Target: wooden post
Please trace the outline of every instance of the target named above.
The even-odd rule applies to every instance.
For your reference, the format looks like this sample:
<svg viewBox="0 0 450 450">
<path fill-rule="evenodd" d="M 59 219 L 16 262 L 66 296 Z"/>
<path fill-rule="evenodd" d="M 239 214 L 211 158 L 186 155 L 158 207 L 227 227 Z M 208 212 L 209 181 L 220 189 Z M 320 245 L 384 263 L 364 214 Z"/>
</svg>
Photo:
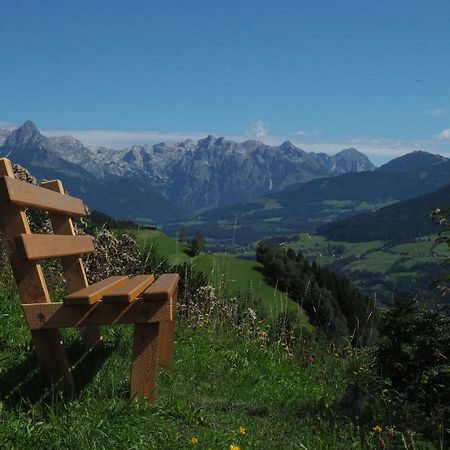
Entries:
<svg viewBox="0 0 450 450">
<path fill-rule="evenodd" d="M 69 292 L 70 293 L 80 290 L 88 286 L 87 278 L 82 260 L 77 256 L 68 256 L 62 258 L 63 270 Z M 69 235 L 75 235 L 72 221 L 70 217 L 53 213 L 49 213 L 50 218 L 54 234 Z M 80 331 L 81 336 L 88 349 L 101 344 L 102 338 L 99 327 L 82 327 Z M 53 180 L 41 183 L 44 188 L 63 194 L 65 193 L 61 180 Z"/>
<path fill-rule="evenodd" d="M 3 198 L 0 202 L 0 223 L 2 231 L 2 240 L 10 261 L 22 303 L 49 303 L 50 299 L 41 266 L 37 262 L 20 259 L 16 248 L 15 237 L 20 234 L 29 234 L 30 230 L 28 220 L 24 208 L 8 203 Z M 31 331 L 38 360 L 42 369 L 50 378 L 53 383 L 62 379 L 66 393 L 72 395 L 76 392 L 70 368 L 58 329 Z M 9 160 L 2 158 L 0 162 L 0 176 L 7 176 L 14 177 L 13 169 Z"/>
<path fill-rule="evenodd" d="M 159 345 L 159 364 L 166 369 L 170 368 L 173 358 L 174 348 L 175 332 L 175 328 L 177 304 L 178 288 L 176 290 L 169 300 L 170 304 L 170 312 L 171 320 L 169 321 L 160 322 Z"/>
<path fill-rule="evenodd" d="M 137 396 L 146 398 L 151 405 L 155 403 L 156 382 L 158 359 L 158 346 L 159 322 L 147 324 L 135 324 L 134 330 L 131 379 L 130 398 Z"/>
</svg>

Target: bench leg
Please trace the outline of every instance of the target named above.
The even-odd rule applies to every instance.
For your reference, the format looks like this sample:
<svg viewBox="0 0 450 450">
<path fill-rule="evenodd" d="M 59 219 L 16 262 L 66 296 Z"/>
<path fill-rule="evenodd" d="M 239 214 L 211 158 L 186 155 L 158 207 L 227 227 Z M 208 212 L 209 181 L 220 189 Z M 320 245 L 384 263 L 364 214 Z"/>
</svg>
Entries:
<svg viewBox="0 0 450 450">
<path fill-rule="evenodd" d="M 170 310 L 170 315 L 172 320 L 163 322 L 160 323 L 159 346 L 159 365 L 167 369 L 171 366 L 173 358 L 174 347 L 175 333 L 175 324 L 177 311 L 177 307 L 178 287 L 174 294 L 169 300 Z"/>
<path fill-rule="evenodd" d="M 49 377 L 51 382 L 55 383 L 61 380 L 63 384 L 65 393 L 71 397 L 75 395 L 75 386 L 70 367 L 60 334 L 58 329 L 50 329 L 46 330 L 37 330 L 31 332 L 34 345 L 38 361 L 43 372 Z"/>
<path fill-rule="evenodd" d="M 132 362 L 131 381 L 130 398 L 137 396 L 146 398 L 150 404 L 155 404 L 155 399 L 156 381 L 158 358 L 158 345 L 159 323 L 148 323 L 144 324 L 135 324 L 134 331 Z"/>
<path fill-rule="evenodd" d="M 160 323 L 159 344 L 159 365 L 167 369 L 171 366 L 173 357 L 174 346 L 175 332 L 175 321 L 166 321 Z"/>
</svg>

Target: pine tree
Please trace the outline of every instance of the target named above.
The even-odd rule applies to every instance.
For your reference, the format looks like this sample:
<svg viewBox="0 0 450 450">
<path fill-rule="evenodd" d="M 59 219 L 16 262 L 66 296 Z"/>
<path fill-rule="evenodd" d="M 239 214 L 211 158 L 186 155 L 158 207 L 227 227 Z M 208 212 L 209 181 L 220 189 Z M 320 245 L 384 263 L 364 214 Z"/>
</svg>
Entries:
<svg viewBox="0 0 450 450">
<path fill-rule="evenodd" d="M 204 239 L 200 232 L 196 232 L 196 233 L 191 243 L 191 254 L 192 256 L 196 256 L 201 252 L 204 250 Z"/>
<path fill-rule="evenodd" d="M 188 237 L 186 229 L 184 226 L 181 226 L 179 233 L 179 242 L 183 243 L 188 241 Z"/>
</svg>

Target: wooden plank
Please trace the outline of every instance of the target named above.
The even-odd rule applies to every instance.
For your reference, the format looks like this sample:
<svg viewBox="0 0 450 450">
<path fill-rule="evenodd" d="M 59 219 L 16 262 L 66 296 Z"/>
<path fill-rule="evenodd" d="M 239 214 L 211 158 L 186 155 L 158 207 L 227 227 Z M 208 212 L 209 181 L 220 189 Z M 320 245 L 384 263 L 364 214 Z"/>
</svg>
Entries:
<svg viewBox="0 0 450 450">
<path fill-rule="evenodd" d="M 137 297 L 153 283 L 154 279 L 154 275 L 138 275 L 128 280 L 127 282 L 120 285 L 103 296 L 103 303 L 125 303 L 133 301 Z"/>
<path fill-rule="evenodd" d="M 67 256 L 62 258 L 63 274 L 70 294 L 88 287 L 88 283 L 83 263 L 79 255 Z M 63 235 L 75 235 L 75 231 L 70 217 L 50 212 L 49 216 L 54 234 Z M 101 332 L 99 327 L 85 327 L 80 329 L 80 334 L 84 343 L 88 349 L 101 345 L 102 340 Z M 41 183 L 41 186 L 46 189 L 61 194 L 65 194 L 61 180 L 53 180 Z"/>
<path fill-rule="evenodd" d="M 91 305 L 66 306 L 62 303 L 38 304 L 23 304 L 22 308 L 30 330 L 39 330 L 55 328 L 95 326 L 121 324 L 150 323 L 169 320 L 170 315 L 168 302 L 162 300 L 149 302 L 141 298 L 137 298 L 134 302 L 130 303 L 107 304 L 100 301 Z"/>
<path fill-rule="evenodd" d="M 0 193 L 1 197 L 4 202 L 10 202 L 19 206 L 38 209 L 45 210 L 60 214 L 64 214 L 72 216 L 86 216 L 86 211 L 83 203 L 80 199 L 48 190 L 43 188 L 14 178 L 10 176 L 4 176 L 0 178 Z"/>
<path fill-rule="evenodd" d="M 136 324 L 134 328 L 134 333 L 132 359 L 132 364 L 130 388 L 130 398 L 137 396 L 147 399 L 150 404 L 155 404 L 156 381 L 158 358 L 158 339 L 159 323 L 153 323 L 151 324 Z"/>
<path fill-rule="evenodd" d="M 16 248 L 15 235 L 30 232 L 28 221 L 24 209 L 11 203 L 0 202 L 0 226 L 3 243 L 10 261 L 14 277 L 17 285 L 20 298 L 22 303 L 33 304 L 48 304 L 50 299 L 40 264 L 34 261 L 23 261 L 19 256 Z M 65 391 L 71 396 L 76 392 L 69 364 L 62 343 L 59 331 L 54 329 L 48 330 L 32 330 L 31 333 L 39 365 L 45 374 L 54 381 L 63 379 Z M 13 167 L 7 158 L 0 158 L 0 176 L 14 177 Z"/>
<path fill-rule="evenodd" d="M 163 274 L 143 293 L 143 298 L 148 301 L 159 301 L 163 300 L 169 302 L 169 310 L 170 316 L 168 321 L 164 321 L 160 323 L 159 340 L 159 364 L 166 368 L 170 367 L 173 359 L 174 347 L 176 310 L 178 289 L 179 275 L 175 273 L 176 274 Z"/>
<path fill-rule="evenodd" d="M 160 322 L 159 345 L 159 365 L 167 369 L 171 366 L 173 358 L 174 349 L 175 331 L 175 321 L 164 321 Z"/>
<path fill-rule="evenodd" d="M 94 251 L 94 246 L 92 237 L 87 235 L 81 236 L 51 235 L 33 234 L 22 234 L 16 237 L 16 241 L 17 249 L 22 259 L 37 260 L 62 257 L 72 255 L 78 255 Z"/>
<path fill-rule="evenodd" d="M 144 299 L 149 301 L 158 300 L 166 300 L 170 302 L 171 314 L 171 320 L 174 320 L 175 316 L 174 303 L 171 301 L 176 294 L 178 288 L 179 276 L 176 272 L 173 274 L 163 274 L 145 291 L 143 295 Z"/>
<path fill-rule="evenodd" d="M 98 301 L 107 293 L 121 285 L 125 284 L 128 280 L 128 277 L 124 276 L 111 276 L 99 282 L 74 292 L 66 296 L 63 301 L 66 306 L 83 305 L 90 305 Z"/>
<path fill-rule="evenodd" d="M 174 351 L 175 333 L 175 327 L 177 303 L 178 287 L 175 292 L 169 301 L 170 321 L 164 321 L 160 323 L 159 338 L 159 364 L 163 367 L 167 369 L 171 366 L 173 358 Z"/>
</svg>

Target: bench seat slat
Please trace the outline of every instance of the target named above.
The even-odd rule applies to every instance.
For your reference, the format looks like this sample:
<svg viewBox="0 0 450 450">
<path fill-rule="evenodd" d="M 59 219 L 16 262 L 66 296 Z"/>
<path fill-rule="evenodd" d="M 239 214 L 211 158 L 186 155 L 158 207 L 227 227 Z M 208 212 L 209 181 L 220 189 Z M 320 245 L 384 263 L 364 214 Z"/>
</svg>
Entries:
<svg viewBox="0 0 450 450">
<path fill-rule="evenodd" d="M 173 296 L 177 288 L 179 279 L 179 275 L 175 273 L 176 274 L 163 274 L 145 291 L 143 296 L 145 300 L 170 300 Z"/>
<path fill-rule="evenodd" d="M 21 206 L 43 210 L 45 210 L 59 214 L 74 216 L 86 216 L 86 211 L 83 203 L 80 199 L 52 191 L 8 176 L 4 176 L 0 178 L 0 188 L 1 196 L 3 201 L 8 201 Z"/>
<path fill-rule="evenodd" d="M 22 259 L 33 260 L 56 258 L 73 255 L 78 255 L 94 251 L 94 246 L 92 237 L 87 235 L 80 236 L 62 235 L 22 234 L 16 237 L 16 242 L 19 253 Z"/>
<path fill-rule="evenodd" d="M 128 280 L 128 276 L 111 276 L 106 279 L 74 292 L 66 296 L 63 301 L 66 306 L 75 305 L 90 305 L 98 301 L 107 293 L 121 285 L 125 284 Z"/>
<path fill-rule="evenodd" d="M 153 283 L 154 279 L 154 275 L 138 275 L 128 280 L 126 283 L 122 284 L 109 292 L 103 297 L 103 303 L 125 303 L 133 301 L 135 299 Z"/>
</svg>

